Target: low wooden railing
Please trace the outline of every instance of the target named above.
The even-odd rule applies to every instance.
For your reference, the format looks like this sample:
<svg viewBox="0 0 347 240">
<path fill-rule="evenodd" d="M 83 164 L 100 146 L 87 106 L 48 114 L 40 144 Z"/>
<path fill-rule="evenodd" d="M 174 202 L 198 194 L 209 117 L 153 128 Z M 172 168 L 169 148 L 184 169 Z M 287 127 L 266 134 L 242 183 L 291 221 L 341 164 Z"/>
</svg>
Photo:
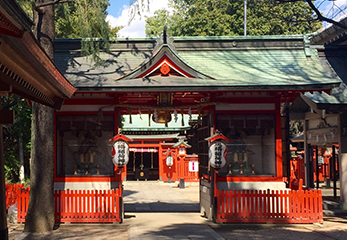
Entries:
<svg viewBox="0 0 347 240">
<path fill-rule="evenodd" d="M 185 182 L 197 182 L 199 181 L 199 177 L 198 168 L 199 168 L 198 164 L 196 164 L 192 165 L 196 168 L 195 170 L 197 171 L 188 171 L 190 170 L 189 167 L 190 162 L 194 162 L 197 163 L 198 161 L 198 157 L 194 155 L 189 155 L 184 158 L 181 158 L 179 161 L 180 167 L 180 171 L 179 178 L 185 180 Z M 194 170 L 193 168 L 192 170 Z"/>
<path fill-rule="evenodd" d="M 25 222 L 25 218 L 27 211 L 29 203 L 30 187 L 27 188 L 19 190 L 17 201 L 18 202 L 17 217 L 17 222 L 19 223 L 23 223 Z"/>
<path fill-rule="evenodd" d="M 217 205 L 216 218 L 216 222 L 244 222 L 263 223 L 267 222 L 280 223 L 315 223 L 323 221 L 323 214 L 322 195 L 321 190 L 301 190 L 297 191 L 291 190 L 276 191 L 272 190 L 251 190 L 229 191 L 216 190 Z"/>
<path fill-rule="evenodd" d="M 9 184 L 5 183 L 5 187 L 6 203 L 6 211 L 12 205 L 14 205 L 17 201 L 17 200 L 19 189 L 24 188 L 24 184 Z"/>
<path fill-rule="evenodd" d="M 94 190 L 86 191 L 78 190 L 72 191 L 74 190 L 55 191 L 54 195 L 55 203 L 55 221 L 59 223 L 68 222 L 80 223 L 83 222 L 95 223 L 100 222 L 122 222 L 122 211 L 121 194 L 119 189 L 114 190 Z M 28 208 L 29 200 L 29 196 L 30 188 L 21 191 L 18 201 L 18 222 L 25 222 L 25 216 Z"/>
</svg>

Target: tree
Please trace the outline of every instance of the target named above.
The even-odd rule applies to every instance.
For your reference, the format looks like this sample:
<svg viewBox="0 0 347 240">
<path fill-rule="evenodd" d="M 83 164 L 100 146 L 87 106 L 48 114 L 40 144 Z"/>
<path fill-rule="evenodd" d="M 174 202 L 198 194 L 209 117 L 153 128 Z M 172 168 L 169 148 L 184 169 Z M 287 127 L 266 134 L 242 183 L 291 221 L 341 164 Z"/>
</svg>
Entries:
<svg viewBox="0 0 347 240">
<path fill-rule="evenodd" d="M 278 3 L 299 2 L 299 1 L 306 2 L 314 12 L 314 19 L 318 20 L 322 22 L 327 22 L 333 24 L 342 28 L 347 29 L 346 25 L 338 21 L 339 18 L 343 17 L 347 16 L 346 15 L 345 11 L 347 10 L 347 2 L 343 1 L 320 0 L 314 2 L 310 0 L 277 0 Z M 320 6 L 326 6 L 328 10 L 324 12 L 326 13 L 322 13 L 319 9 Z"/>
<path fill-rule="evenodd" d="M 85 54 L 91 54 L 97 62 L 100 47 L 107 47 L 109 32 L 109 27 L 105 20 L 106 16 L 106 9 L 108 5 L 108 0 L 75 0 L 58 7 L 58 3 L 68 1 L 54 0 L 40 0 L 32 2 L 33 10 L 33 19 L 35 23 L 34 33 L 38 42 L 52 60 L 54 60 L 54 56 L 53 45 L 55 37 L 55 21 L 61 29 L 65 29 L 59 33 L 68 35 L 74 33 L 78 36 L 85 38 L 83 49 Z M 31 136 L 32 140 L 31 161 L 31 190 L 28 209 L 26 217 L 25 231 L 30 232 L 47 232 L 53 230 L 55 220 L 54 217 L 54 152 L 53 125 L 54 111 L 49 107 L 37 103 L 33 103 L 32 110 L 32 132 Z M 60 11 L 62 18 L 57 20 L 55 16 L 55 8 Z M 101 45 L 101 41 L 93 41 L 97 38 L 103 38 L 105 44 Z M 70 18 L 72 11 L 76 13 L 77 18 Z M 64 21 L 65 16 L 70 21 Z M 29 0 L 21 0 L 25 3 Z"/>
<path fill-rule="evenodd" d="M 4 135 L 3 133 L 4 140 L 5 158 L 5 176 L 8 181 L 15 182 L 22 180 L 23 176 L 19 176 L 19 169 L 25 164 L 27 168 L 30 155 L 30 133 L 31 113 L 31 109 L 26 100 L 14 94 L 10 95 L 12 96 L 6 97 L 1 97 L 1 104 L 3 109 L 10 110 L 14 110 L 16 114 L 15 115 L 14 124 L 3 125 Z M 28 176 L 28 171 L 26 171 L 26 175 Z"/>
<path fill-rule="evenodd" d="M 244 0 L 231 0 L 227 1 L 223 0 L 172 0 L 171 3 L 174 10 L 171 14 L 166 10 L 160 10 L 156 12 L 155 16 L 146 20 L 146 34 L 153 37 L 160 35 L 164 25 L 168 25 L 168 33 L 173 36 L 210 36 L 233 35 L 243 35 L 244 11 Z M 271 0 L 247 0 L 247 31 L 249 35 L 299 34 L 314 32 L 320 28 L 321 24 L 313 20 L 312 14 L 313 12 L 309 6 L 303 2 L 276 4 Z"/>
</svg>

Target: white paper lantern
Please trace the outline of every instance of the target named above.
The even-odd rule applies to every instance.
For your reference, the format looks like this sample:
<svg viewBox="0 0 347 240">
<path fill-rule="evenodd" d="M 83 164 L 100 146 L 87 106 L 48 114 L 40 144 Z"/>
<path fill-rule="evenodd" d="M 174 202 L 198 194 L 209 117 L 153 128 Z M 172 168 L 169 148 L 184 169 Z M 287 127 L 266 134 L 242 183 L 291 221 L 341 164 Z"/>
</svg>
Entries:
<svg viewBox="0 0 347 240">
<path fill-rule="evenodd" d="M 223 143 L 218 141 L 219 142 L 215 142 L 210 146 L 209 151 L 209 159 L 210 163 L 213 168 L 222 168 L 226 163 L 227 146 Z"/>
<path fill-rule="evenodd" d="M 129 146 L 127 142 L 122 140 L 119 140 L 114 143 L 112 153 L 112 160 L 114 164 L 120 168 L 124 167 L 128 162 L 129 160 Z"/>
<path fill-rule="evenodd" d="M 170 169 L 173 164 L 173 156 L 170 154 L 169 153 L 166 157 L 166 164 Z"/>
</svg>

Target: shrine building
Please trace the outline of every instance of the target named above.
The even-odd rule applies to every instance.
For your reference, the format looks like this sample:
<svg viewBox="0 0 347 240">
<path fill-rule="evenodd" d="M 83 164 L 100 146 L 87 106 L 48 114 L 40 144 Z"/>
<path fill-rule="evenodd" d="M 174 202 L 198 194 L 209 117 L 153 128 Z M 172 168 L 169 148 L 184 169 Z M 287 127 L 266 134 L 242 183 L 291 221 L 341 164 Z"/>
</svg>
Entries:
<svg viewBox="0 0 347 240">
<path fill-rule="evenodd" d="M 284 109 L 304 92 L 320 92 L 329 93 L 331 89 L 340 85 L 341 80 L 327 73 L 325 63 L 320 61 L 316 49 L 311 48 L 306 35 L 281 36 L 215 37 L 169 37 L 164 33 L 160 39 L 118 39 L 110 45 L 109 52 L 100 51 L 101 64 L 97 65 L 81 54 L 82 39 L 55 39 L 55 62 L 58 68 L 77 90 L 71 99 L 66 99 L 61 109 L 55 113 L 55 189 L 112 189 L 118 186 L 119 181 L 141 180 L 174 181 L 200 181 L 201 208 L 208 217 L 212 214 L 210 209 L 213 204 L 210 195 L 215 190 L 285 190 L 289 165 L 288 114 Z M 112 161 L 112 138 L 120 133 L 132 140 L 129 144 L 129 162 L 120 175 Z M 209 161 L 210 138 L 221 135 L 226 146 L 224 166 L 214 170 Z M 135 115 L 146 118 L 147 130 L 124 130 L 123 125 L 125 119 L 130 124 Z M 149 129 L 155 124 L 161 124 L 162 128 L 158 131 Z M 199 172 L 191 171 L 194 164 L 199 166 Z M 173 157 L 168 165 L 167 151 Z"/>
</svg>

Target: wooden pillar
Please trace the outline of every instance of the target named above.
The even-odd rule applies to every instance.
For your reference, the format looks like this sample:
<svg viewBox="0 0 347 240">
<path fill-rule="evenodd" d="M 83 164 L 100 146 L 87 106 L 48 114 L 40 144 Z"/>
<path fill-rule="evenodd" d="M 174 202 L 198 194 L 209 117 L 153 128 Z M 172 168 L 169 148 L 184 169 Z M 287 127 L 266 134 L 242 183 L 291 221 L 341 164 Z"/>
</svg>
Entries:
<svg viewBox="0 0 347 240">
<path fill-rule="evenodd" d="M 159 146 L 158 155 L 158 163 L 159 175 L 159 179 L 160 181 L 164 181 L 163 178 L 164 173 L 163 162 L 163 152 L 162 141 L 161 141 Z"/>
<path fill-rule="evenodd" d="M 307 140 L 308 138 L 307 134 L 308 128 L 308 120 L 305 120 L 304 125 L 304 151 L 305 153 L 304 157 L 305 167 L 305 186 L 308 188 L 312 188 L 314 187 L 313 174 L 313 161 L 312 148 L 310 144 L 309 145 Z"/>
<path fill-rule="evenodd" d="M 333 170 L 332 173 L 332 177 L 330 174 L 330 178 L 333 177 L 333 187 L 334 199 L 338 198 L 337 197 L 337 187 L 336 166 L 336 149 L 335 145 L 333 145 L 332 150 L 332 161 L 330 162 L 332 166 L 330 168 L 334 169 Z"/>
<path fill-rule="evenodd" d="M 340 195 L 341 207 L 343 210 L 347 210 L 347 114 L 341 114 L 340 117 L 340 134 L 339 157 L 339 163 Z"/>
<path fill-rule="evenodd" d="M 315 150 L 315 158 L 316 156 L 315 162 L 316 182 L 316 189 L 319 189 L 319 171 L 318 156 L 319 156 L 318 153 L 318 148 L 316 145 Z"/>
</svg>

